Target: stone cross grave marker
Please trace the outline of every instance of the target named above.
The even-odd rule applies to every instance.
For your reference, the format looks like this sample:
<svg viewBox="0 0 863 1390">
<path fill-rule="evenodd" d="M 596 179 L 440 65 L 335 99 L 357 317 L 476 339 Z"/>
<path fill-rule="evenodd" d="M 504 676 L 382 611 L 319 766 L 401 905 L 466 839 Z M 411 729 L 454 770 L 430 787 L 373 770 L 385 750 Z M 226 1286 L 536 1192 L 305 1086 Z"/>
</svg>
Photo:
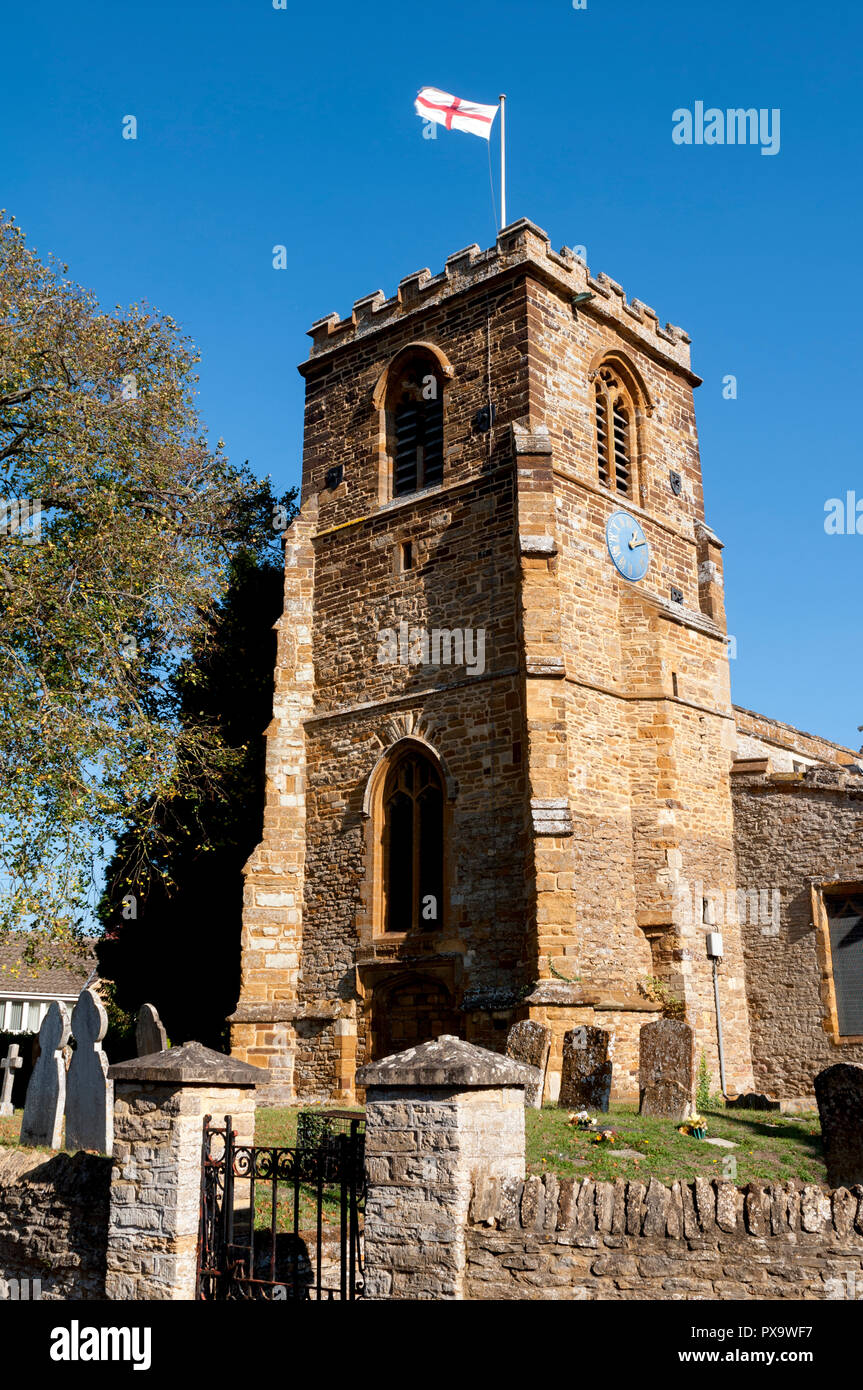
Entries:
<svg viewBox="0 0 863 1390">
<path fill-rule="evenodd" d="M 167 1039 L 166 1032 L 155 1006 L 145 1002 L 140 1008 L 137 1016 L 136 1029 L 136 1041 L 137 1057 L 149 1056 L 167 1050 Z"/>
<path fill-rule="evenodd" d="M 12 1092 L 14 1080 L 14 1070 L 22 1068 L 23 1060 L 19 1055 L 19 1048 L 17 1044 L 11 1044 L 8 1049 L 6 1058 L 0 1064 L 4 1072 L 0 1094 L 0 1116 L 9 1116 L 13 1115 Z"/>
<path fill-rule="evenodd" d="M 513 1060 L 523 1063 L 533 1068 L 537 1074 L 525 1088 L 525 1105 L 534 1108 L 541 1107 L 551 1042 L 551 1030 L 538 1022 L 531 1020 L 524 1020 L 513 1025 L 508 1034 L 506 1048 L 506 1055 Z"/>
<path fill-rule="evenodd" d="M 609 1056 L 614 1035 L 600 1028 L 583 1025 L 566 1032 L 564 1038 L 559 1105 L 563 1107 L 593 1110 L 608 1112 L 612 1079 L 613 1064 Z"/>
<path fill-rule="evenodd" d="M 828 1182 L 832 1188 L 850 1187 L 863 1183 L 863 1066 L 840 1062 L 816 1074 L 814 1085 L 820 1119 Z"/>
<path fill-rule="evenodd" d="M 639 1086 L 640 1100 L 639 1113 L 682 1121 L 692 1112 L 694 1104 L 695 1062 L 694 1030 L 683 1021 L 663 1018 L 642 1026 L 639 1039 Z"/>
<path fill-rule="evenodd" d="M 40 1145 L 56 1149 L 60 1144 L 66 1089 L 66 1069 L 62 1051 L 70 1036 L 70 1023 L 68 1013 L 64 1005 L 54 1001 L 49 1007 L 39 1031 L 40 1054 L 34 1067 L 27 1089 L 20 1138 L 22 1144 L 35 1146 Z"/>
<path fill-rule="evenodd" d="M 81 992 L 72 1014 L 71 1026 L 76 1045 L 68 1071 L 66 1097 L 66 1147 L 71 1150 L 87 1149 L 111 1155 L 113 1142 L 113 1083 L 107 1079 L 108 1061 L 100 1044 L 108 1025 L 107 1013 L 93 989 L 85 988 Z"/>
</svg>

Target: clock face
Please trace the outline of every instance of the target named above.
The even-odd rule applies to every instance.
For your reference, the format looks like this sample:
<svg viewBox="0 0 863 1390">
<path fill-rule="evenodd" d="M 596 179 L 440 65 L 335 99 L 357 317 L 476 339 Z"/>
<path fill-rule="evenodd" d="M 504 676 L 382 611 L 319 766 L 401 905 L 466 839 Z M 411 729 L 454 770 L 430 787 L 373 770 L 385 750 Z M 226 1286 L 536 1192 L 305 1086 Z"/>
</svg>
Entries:
<svg viewBox="0 0 863 1390">
<path fill-rule="evenodd" d="M 608 549 L 615 566 L 624 578 L 633 582 L 640 580 L 645 576 L 649 563 L 649 547 L 642 528 L 634 518 L 624 511 L 618 511 L 609 518 L 606 527 L 606 537 Z"/>
</svg>

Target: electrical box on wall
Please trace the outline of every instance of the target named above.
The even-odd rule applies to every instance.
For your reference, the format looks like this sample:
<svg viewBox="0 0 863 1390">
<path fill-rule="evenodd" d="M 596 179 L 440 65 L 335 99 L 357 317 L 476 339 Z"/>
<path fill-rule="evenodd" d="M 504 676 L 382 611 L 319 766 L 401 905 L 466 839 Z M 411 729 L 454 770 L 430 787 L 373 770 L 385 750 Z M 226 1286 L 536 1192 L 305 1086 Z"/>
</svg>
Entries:
<svg viewBox="0 0 863 1390">
<path fill-rule="evenodd" d="M 722 935 L 718 932 L 709 932 L 706 939 L 708 959 L 722 959 L 723 955 L 723 946 Z"/>
</svg>

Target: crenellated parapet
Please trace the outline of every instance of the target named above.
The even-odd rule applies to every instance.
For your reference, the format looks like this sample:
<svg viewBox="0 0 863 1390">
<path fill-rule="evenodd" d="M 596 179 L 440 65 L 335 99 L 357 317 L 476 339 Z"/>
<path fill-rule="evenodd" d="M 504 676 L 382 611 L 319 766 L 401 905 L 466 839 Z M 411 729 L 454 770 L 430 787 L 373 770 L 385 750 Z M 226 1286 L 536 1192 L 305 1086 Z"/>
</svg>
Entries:
<svg viewBox="0 0 863 1390">
<path fill-rule="evenodd" d="M 572 297 L 588 294 L 592 297 L 577 304 L 577 311 L 613 323 L 650 353 L 690 372 L 690 339 L 684 330 L 667 322 L 663 328 L 656 311 L 635 297 L 629 301 L 622 287 L 601 271 L 594 276 L 586 264 L 568 246 L 554 252 L 547 234 L 525 217 L 500 231 L 495 246 L 483 251 L 474 243 L 448 257 L 443 270 L 434 276 L 427 267 L 403 277 L 395 294 L 387 298 L 380 289 L 355 301 L 348 319 L 332 313 L 315 322 L 308 333 L 312 339 L 311 360 L 386 328 L 414 313 L 426 313 L 429 308 L 471 288 L 492 282 L 520 265 L 530 265 L 538 276 Z"/>
</svg>

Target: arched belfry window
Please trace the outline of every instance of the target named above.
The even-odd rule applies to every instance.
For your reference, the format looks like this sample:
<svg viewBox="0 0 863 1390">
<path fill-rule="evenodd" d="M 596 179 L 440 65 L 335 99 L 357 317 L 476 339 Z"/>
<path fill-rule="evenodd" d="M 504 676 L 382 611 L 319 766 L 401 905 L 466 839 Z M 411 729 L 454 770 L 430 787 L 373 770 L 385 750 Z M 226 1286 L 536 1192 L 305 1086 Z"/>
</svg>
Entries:
<svg viewBox="0 0 863 1390">
<path fill-rule="evenodd" d="M 442 925 L 443 903 L 443 855 L 444 789 L 439 771 L 431 759 L 419 750 L 411 749 L 397 757 L 387 774 L 383 794 L 383 856 L 384 930 L 403 933 L 413 930 L 434 930 Z"/>
<path fill-rule="evenodd" d="M 395 362 L 388 385 L 386 407 L 387 415 L 387 432 L 392 471 L 392 496 L 399 497 L 442 482 L 444 451 L 444 376 L 440 364 L 431 353 L 420 352 Z"/>
<path fill-rule="evenodd" d="M 621 375 L 611 363 L 600 367 L 594 382 L 596 423 L 598 475 L 601 484 L 626 497 L 634 497 L 634 474 L 636 445 L 635 410 L 631 396 L 623 382 Z"/>
</svg>

